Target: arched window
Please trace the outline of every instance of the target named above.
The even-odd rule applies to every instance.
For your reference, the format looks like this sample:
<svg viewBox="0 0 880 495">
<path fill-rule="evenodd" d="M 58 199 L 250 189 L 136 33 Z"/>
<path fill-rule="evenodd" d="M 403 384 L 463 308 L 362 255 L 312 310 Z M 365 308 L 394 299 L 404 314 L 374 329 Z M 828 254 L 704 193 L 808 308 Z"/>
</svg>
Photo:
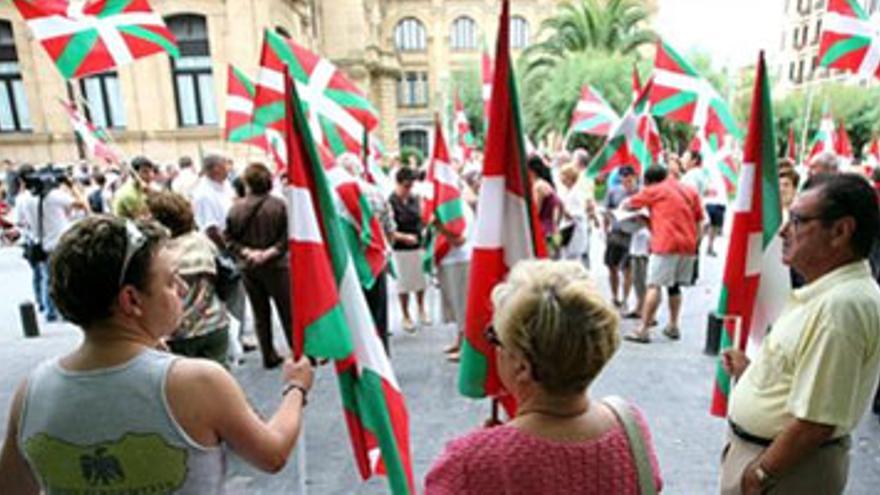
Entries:
<svg viewBox="0 0 880 495">
<path fill-rule="evenodd" d="M 395 29 L 395 45 L 398 50 L 405 51 L 422 51 L 426 50 L 426 32 L 423 23 L 415 18 L 405 18 L 398 23 Z"/>
<path fill-rule="evenodd" d="M 477 26 L 475 21 L 469 17 L 463 16 L 453 20 L 450 43 L 452 49 L 459 50 L 475 50 L 477 47 Z"/>
<path fill-rule="evenodd" d="M 21 76 L 11 23 L 5 20 L 0 20 L 0 132 L 19 132 L 31 129 L 29 110 Z"/>
<path fill-rule="evenodd" d="M 178 41 L 180 58 L 171 60 L 176 97 L 178 120 L 180 127 L 215 125 L 218 123 L 209 42 L 205 16 L 189 14 L 166 17 L 166 24 Z"/>
<path fill-rule="evenodd" d="M 529 42 L 529 22 L 524 18 L 519 16 L 515 16 L 511 18 L 510 33 L 510 40 L 511 48 L 516 49 L 522 49 L 528 46 Z"/>
</svg>

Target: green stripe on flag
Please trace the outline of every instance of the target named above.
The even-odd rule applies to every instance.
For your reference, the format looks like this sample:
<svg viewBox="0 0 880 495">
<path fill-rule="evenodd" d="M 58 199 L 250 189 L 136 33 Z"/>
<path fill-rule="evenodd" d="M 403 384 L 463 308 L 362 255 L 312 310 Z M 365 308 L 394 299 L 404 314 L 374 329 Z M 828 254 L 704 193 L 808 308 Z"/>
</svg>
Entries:
<svg viewBox="0 0 880 495">
<path fill-rule="evenodd" d="M 256 88 L 252 81 L 241 71 L 235 67 L 231 66 L 234 76 L 245 88 L 251 98 L 255 97 L 256 93 Z"/>
<path fill-rule="evenodd" d="M 573 129 L 574 132 L 582 132 L 593 128 L 601 124 L 609 123 L 609 119 L 603 115 L 597 115 L 577 123 Z"/>
<path fill-rule="evenodd" d="M 467 397 L 478 398 L 486 397 L 485 383 L 488 373 L 488 362 L 485 355 L 480 352 L 469 343 L 468 339 L 462 339 L 459 379 L 458 387 L 460 392 Z"/>
<path fill-rule="evenodd" d="M 699 75 L 693 67 L 682 57 L 673 49 L 667 44 L 663 42 L 663 48 L 667 55 L 688 75 L 699 78 Z"/>
<path fill-rule="evenodd" d="M 122 13 L 132 2 L 134 0 L 107 0 L 102 11 L 97 14 L 97 18 L 104 18 Z"/>
<path fill-rule="evenodd" d="M 119 30 L 124 33 L 133 36 L 160 46 L 174 58 L 179 58 L 180 54 L 177 46 L 172 42 L 166 38 L 154 32 L 137 25 L 130 25 L 126 26 L 120 26 Z"/>
<path fill-rule="evenodd" d="M 371 433 L 378 442 L 392 494 L 396 495 L 409 493 L 408 478 L 400 453 L 401 447 L 397 443 L 392 420 L 389 412 L 390 408 L 386 401 L 385 391 L 382 377 L 370 368 L 364 368 L 359 376 L 355 376 L 353 368 L 338 375 L 340 386 L 342 402 L 345 409 L 358 418 L 363 427 Z"/>
<path fill-rule="evenodd" d="M 850 7 L 859 19 L 863 20 L 867 20 L 868 16 L 858 1 L 854 0 L 846 0 Z"/>
<path fill-rule="evenodd" d="M 592 179 L 599 175 L 599 174 L 614 155 L 619 151 L 620 147 L 624 145 L 625 141 L 625 136 L 617 136 L 609 141 L 606 145 L 602 147 L 598 155 L 593 159 L 585 173 L 587 174 L 587 178 Z"/>
<path fill-rule="evenodd" d="M 768 80 L 764 79 L 762 91 L 763 119 L 761 126 L 763 131 L 761 164 L 762 174 L 761 182 L 762 192 L 763 246 L 765 251 L 773 239 L 777 234 L 782 222 L 777 159 L 773 114 Z"/>
<path fill-rule="evenodd" d="M 681 91 L 670 97 L 660 101 L 652 107 L 651 111 L 652 115 L 663 116 L 676 111 L 685 106 L 696 102 L 698 98 L 696 93 L 685 91 Z"/>
<path fill-rule="evenodd" d="M 463 217 L 464 215 L 463 202 L 459 197 L 450 201 L 447 201 L 441 204 L 436 207 L 435 214 L 442 224 L 446 224 Z"/>
<path fill-rule="evenodd" d="M 721 358 L 719 360 L 716 369 L 716 382 L 720 391 L 725 397 L 729 397 L 730 393 L 730 377 L 724 369 Z M 733 344 L 726 327 L 722 324 L 721 336 L 720 340 L 719 349 L 724 350 L 732 347 Z"/>
<path fill-rule="evenodd" d="M 344 142 L 339 134 L 335 124 L 327 118 L 322 115 L 318 115 L 319 122 L 324 134 L 325 139 L 327 142 L 332 153 L 336 156 L 346 152 L 347 150 Z"/>
<path fill-rule="evenodd" d="M 305 71 L 289 45 L 281 36 L 267 29 L 266 34 L 266 38 L 271 48 L 282 61 L 288 65 L 288 70 L 296 82 L 306 84 L 308 84 L 309 76 Z"/>
<path fill-rule="evenodd" d="M 712 99 L 710 102 L 711 107 L 715 110 L 716 114 L 730 134 L 734 136 L 737 139 L 742 139 L 742 133 L 734 118 L 725 102 L 719 99 Z M 713 143 L 716 151 L 719 148 L 721 143 Z"/>
<path fill-rule="evenodd" d="M 276 122 L 285 118 L 285 105 L 283 100 L 254 108 L 254 121 L 255 121 L 264 125 L 269 126 Z"/>
<path fill-rule="evenodd" d="M 867 38 L 856 36 L 841 40 L 833 44 L 826 52 L 820 61 L 820 65 L 828 67 L 840 58 L 852 52 L 870 45 L 871 44 L 871 40 Z"/>
<path fill-rule="evenodd" d="M 255 138 L 261 137 L 265 134 L 265 130 L 262 126 L 251 124 L 245 124 L 230 131 L 228 139 L 229 142 L 245 142 Z"/>
<path fill-rule="evenodd" d="M 344 107 L 366 110 L 372 113 L 376 113 L 376 112 L 372 104 L 364 97 L 356 93 L 352 92 L 330 89 L 326 89 L 324 92 L 327 97 Z"/>
<path fill-rule="evenodd" d="M 305 354 L 335 359 L 345 359 L 351 352 L 350 338 L 345 314 L 339 302 L 332 309 L 307 326 L 305 330 Z"/>
<path fill-rule="evenodd" d="M 357 231 L 350 222 L 343 221 L 342 232 L 348 245 L 354 247 L 350 252 L 359 281 L 360 285 L 366 290 L 370 290 L 376 282 L 376 278 L 372 272 L 371 268 L 365 257 L 365 250 L 358 247 L 362 242 L 362 238 L 359 237 Z"/>
<path fill-rule="evenodd" d="M 77 33 L 70 38 L 61 55 L 57 58 L 56 63 L 60 71 L 66 79 L 70 79 L 76 74 L 77 70 L 92 50 L 99 37 L 99 32 L 95 29 L 89 29 Z"/>
</svg>

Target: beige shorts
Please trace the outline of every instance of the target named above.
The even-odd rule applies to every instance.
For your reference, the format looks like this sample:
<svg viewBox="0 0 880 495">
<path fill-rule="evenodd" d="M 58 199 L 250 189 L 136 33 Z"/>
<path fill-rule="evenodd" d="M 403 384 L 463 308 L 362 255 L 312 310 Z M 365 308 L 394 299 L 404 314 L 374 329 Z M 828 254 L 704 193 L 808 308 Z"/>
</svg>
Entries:
<svg viewBox="0 0 880 495">
<path fill-rule="evenodd" d="M 695 261 L 695 256 L 691 255 L 659 254 L 651 254 L 648 261 L 647 278 L 647 285 L 656 287 L 689 286 L 693 284 L 693 273 Z"/>
</svg>

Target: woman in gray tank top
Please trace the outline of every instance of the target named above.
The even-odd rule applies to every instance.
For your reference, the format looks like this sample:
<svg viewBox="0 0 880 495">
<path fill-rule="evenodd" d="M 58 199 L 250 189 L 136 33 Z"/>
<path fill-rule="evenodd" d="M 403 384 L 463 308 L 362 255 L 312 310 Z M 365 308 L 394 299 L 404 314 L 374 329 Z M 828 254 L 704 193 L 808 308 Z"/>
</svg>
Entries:
<svg viewBox="0 0 880 495">
<path fill-rule="evenodd" d="M 51 260 L 53 298 L 64 317 L 82 328 L 85 339 L 72 353 L 40 364 L 17 390 L 11 405 L 7 435 L 0 457 L 0 493 L 145 493 L 212 494 L 223 492 L 225 465 L 223 443 L 256 467 L 273 473 L 283 468 L 300 432 L 302 412 L 314 375 L 307 359 L 285 362 L 282 401 L 275 415 L 266 423 L 255 414 L 234 378 L 219 364 L 206 360 L 178 357 L 155 349 L 177 328 L 182 311 L 180 295 L 187 287 L 174 270 L 162 230 L 153 224 L 132 222 L 100 215 L 79 222 L 62 239 Z"/>
</svg>

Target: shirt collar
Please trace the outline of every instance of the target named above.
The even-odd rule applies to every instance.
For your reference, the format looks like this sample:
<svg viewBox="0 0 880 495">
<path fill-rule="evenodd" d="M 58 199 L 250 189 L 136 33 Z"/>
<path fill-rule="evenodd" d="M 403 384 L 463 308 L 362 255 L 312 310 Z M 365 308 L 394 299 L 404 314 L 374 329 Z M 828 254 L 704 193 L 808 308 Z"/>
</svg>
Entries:
<svg viewBox="0 0 880 495">
<path fill-rule="evenodd" d="M 801 302 L 805 302 L 816 297 L 842 282 L 852 278 L 871 277 L 870 267 L 867 260 L 862 259 L 839 267 L 823 275 L 811 283 L 792 291 L 793 298 Z"/>
</svg>

